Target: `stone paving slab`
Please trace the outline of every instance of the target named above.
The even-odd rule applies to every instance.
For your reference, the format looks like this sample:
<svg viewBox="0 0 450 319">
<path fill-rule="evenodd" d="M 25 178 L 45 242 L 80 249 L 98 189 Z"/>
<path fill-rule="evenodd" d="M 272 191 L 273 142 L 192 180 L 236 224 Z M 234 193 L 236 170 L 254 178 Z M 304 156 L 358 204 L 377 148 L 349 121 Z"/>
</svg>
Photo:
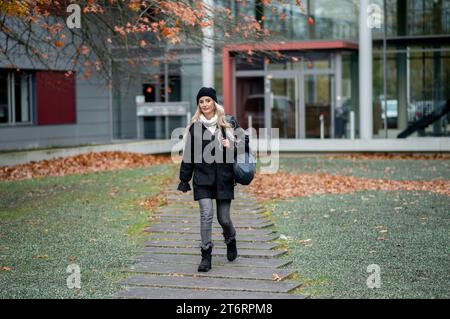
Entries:
<svg viewBox="0 0 450 319">
<path fill-rule="evenodd" d="M 142 251 L 146 253 L 172 254 L 188 254 L 195 255 L 199 256 L 200 254 L 199 249 L 195 248 L 172 248 L 150 247 L 145 247 Z M 243 257 L 271 258 L 280 256 L 286 253 L 286 250 L 257 250 L 245 249 L 241 249 L 238 252 L 239 255 Z M 213 256 L 226 256 L 226 249 L 220 248 L 213 248 Z"/>
<path fill-rule="evenodd" d="M 148 286 L 165 287 L 180 288 L 203 289 L 245 291 L 247 291 L 281 293 L 286 293 L 300 286 L 300 283 L 288 282 L 279 282 L 268 280 L 264 280 L 221 278 L 216 278 L 200 277 L 196 278 L 190 277 L 163 276 L 141 275 L 131 277 L 121 282 L 121 284 L 131 286 Z"/>
<path fill-rule="evenodd" d="M 200 225 L 200 216 L 178 218 L 157 216 L 153 216 L 149 218 L 151 225 L 163 224 L 161 223 L 167 224 L 192 225 Z M 269 227 L 268 225 L 272 226 L 273 222 L 262 218 L 258 219 L 242 219 L 231 217 L 234 226 L 239 228 L 246 227 Z M 215 217 L 212 222 L 214 226 L 221 226 L 216 217 Z"/>
<path fill-rule="evenodd" d="M 283 259 L 257 258 L 244 257 L 240 256 L 232 262 L 228 261 L 225 256 L 213 256 L 212 261 L 212 267 L 223 265 L 221 266 L 246 267 L 278 268 L 289 265 L 292 261 Z M 153 263 L 172 264 L 190 264 L 198 266 L 202 257 L 198 255 L 175 255 L 163 254 L 145 253 L 135 258 L 136 261 Z"/>
<path fill-rule="evenodd" d="M 150 218 L 156 220 L 161 220 L 169 222 L 180 222 L 184 220 L 193 221 L 198 221 L 200 220 L 200 216 L 199 212 L 195 212 L 195 214 L 170 214 L 166 213 L 162 214 L 152 214 Z M 235 216 L 231 215 L 232 221 L 244 221 L 242 222 L 249 221 L 259 221 L 259 222 L 267 220 L 265 216 L 261 215 L 256 216 L 252 217 L 248 217 L 248 215 L 243 215 L 243 217 L 239 216 Z M 217 217 L 215 213 L 214 220 L 217 220 Z"/>
<path fill-rule="evenodd" d="M 194 207 L 183 205 L 184 206 L 176 207 L 169 207 L 159 208 L 154 212 L 157 214 L 161 213 L 182 214 L 199 214 L 199 208 L 198 206 Z M 230 212 L 231 215 L 244 215 L 246 216 L 259 215 L 263 214 L 267 211 L 264 209 L 260 209 L 250 208 L 246 209 L 231 207 Z M 213 210 L 216 212 L 216 209 Z"/>
<path fill-rule="evenodd" d="M 166 227 L 173 227 L 177 228 L 182 227 L 200 227 L 200 220 L 196 220 L 188 221 L 190 220 L 182 220 L 178 222 L 169 222 L 162 219 L 158 220 L 152 220 L 152 226 L 156 226 L 160 225 Z M 255 221 L 239 221 L 233 220 L 233 224 L 235 228 L 239 229 L 240 228 L 264 228 L 269 227 L 274 225 L 273 222 L 261 221 L 263 222 Z M 213 220 L 212 224 L 212 228 L 223 229 L 217 220 Z"/>
<path fill-rule="evenodd" d="M 235 291 L 200 290 L 181 288 L 170 288 L 148 287 L 127 287 L 126 289 L 117 293 L 115 297 L 120 298 L 143 299 L 305 299 L 306 296 L 286 293 L 249 292 Z M 211 311 L 220 313 L 220 309 L 215 310 L 217 311 L 211 310 Z"/>
<path fill-rule="evenodd" d="M 191 247 L 200 248 L 200 241 L 181 241 L 159 240 L 153 240 L 145 242 L 145 246 L 148 247 Z M 272 249 L 278 246 L 277 244 L 269 243 L 259 243 L 237 242 L 237 249 L 252 249 L 257 250 L 261 249 L 263 250 Z M 215 243 L 215 248 L 226 248 L 226 244 L 223 242 Z"/>
<path fill-rule="evenodd" d="M 150 232 L 161 233 L 180 233 L 200 234 L 200 228 L 198 227 L 167 227 L 167 225 L 157 225 L 151 226 L 144 229 L 144 231 Z M 256 229 L 243 228 L 237 230 L 237 236 L 244 235 L 248 235 L 246 236 L 253 235 L 257 236 L 264 235 L 269 235 L 275 232 L 274 230 L 264 228 Z M 222 228 L 216 228 L 218 227 L 212 229 L 212 233 L 218 234 L 222 234 L 223 231 Z"/>
<path fill-rule="evenodd" d="M 153 215 L 148 219 L 155 223 L 159 222 L 174 223 L 184 224 L 188 223 L 189 224 L 200 224 L 200 215 L 193 216 L 173 217 L 167 217 L 163 216 Z M 263 218 L 238 218 L 231 216 L 232 221 L 234 225 L 242 226 L 245 225 L 256 225 L 254 226 L 269 224 L 274 224 L 270 220 Z M 213 225 L 221 226 L 220 225 L 216 216 L 213 216 Z"/>
<path fill-rule="evenodd" d="M 184 203 L 186 203 L 190 206 L 194 206 L 198 207 L 199 206 L 199 202 L 193 200 L 193 195 L 187 196 L 188 197 L 184 196 L 177 195 L 173 196 L 169 193 L 166 193 L 165 197 L 166 199 L 167 200 L 171 202 L 171 207 L 179 206 Z M 235 198 L 232 202 L 232 208 L 233 206 L 240 207 L 264 207 L 258 201 L 252 198 L 240 198 L 239 196 L 235 196 Z M 171 198 L 175 198 L 177 200 L 173 201 L 172 202 Z M 216 205 L 216 200 L 213 200 L 214 205 Z"/>
<path fill-rule="evenodd" d="M 169 230 L 167 231 L 176 230 L 180 232 L 186 230 L 194 230 L 200 232 L 200 228 L 199 224 L 185 224 L 161 223 L 157 223 L 147 228 L 151 231 L 164 231 Z M 256 226 L 234 225 L 234 226 L 239 234 L 242 230 L 251 231 L 261 230 L 268 227 L 273 226 L 273 223 L 266 223 L 268 224 L 254 225 Z M 213 223 L 212 228 L 213 232 L 222 231 L 222 227 L 217 223 Z"/>
<path fill-rule="evenodd" d="M 156 239 L 179 240 L 195 240 L 200 241 L 200 234 L 180 233 L 149 233 L 149 239 Z M 240 242 L 268 242 L 279 238 L 278 234 L 272 233 L 274 234 L 267 235 L 255 236 L 251 235 L 247 236 L 247 235 L 238 234 L 236 238 Z M 212 236 L 212 240 L 215 242 L 223 241 L 223 236 L 214 234 Z"/>
<path fill-rule="evenodd" d="M 174 298 L 178 299 L 193 298 L 270 299 L 277 298 L 285 299 L 292 298 L 302 300 L 305 296 L 286 293 L 300 285 L 301 283 L 286 281 L 286 278 L 296 272 L 290 269 L 282 268 L 292 262 L 284 258 L 277 258 L 288 251 L 275 249 L 279 244 L 270 241 L 279 237 L 265 213 L 265 208 L 245 192 L 245 187 L 236 187 L 235 198 L 231 207 L 231 215 L 234 225 L 237 230 L 238 258 L 230 263 L 226 258 L 226 246 L 223 242 L 223 231 L 215 214 L 212 231 L 214 244 L 212 260 L 212 269 L 208 272 L 198 272 L 197 268 L 201 259 L 200 248 L 200 227 L 198 202 L 193 202 L 192 192 L 181 194 L 176 190 L 176 184 L 171 189 L 166 195 L 167 203 L 166 207 L 159 207 L 156 212 L 148 217 L 153 224 L 145 229 L 149 234 L 148 239 L 139 256 L 134 258 L 135 264 L 126 271 L 135 274 L 122 282 L 123 290 L 114 296 L 120 298 Z"/>
<path fill-rule="evenodd" d="M 180 276 L 190 276 L 207 277 L 228 278 L 255 279 L 268 280 L 272 280 L 274 277 L 282 280 L 295 272 L 289 269 L 277 269 L 263 268 L 241 267 L 217 266 L 212 268 L 209 272 L 198 272 L 197 265 L 183 264 L 160 264 L 139 262 L 131 267 L 129 271 L 136 272 L 158 274 L 170 274 Z"/>
</svg>

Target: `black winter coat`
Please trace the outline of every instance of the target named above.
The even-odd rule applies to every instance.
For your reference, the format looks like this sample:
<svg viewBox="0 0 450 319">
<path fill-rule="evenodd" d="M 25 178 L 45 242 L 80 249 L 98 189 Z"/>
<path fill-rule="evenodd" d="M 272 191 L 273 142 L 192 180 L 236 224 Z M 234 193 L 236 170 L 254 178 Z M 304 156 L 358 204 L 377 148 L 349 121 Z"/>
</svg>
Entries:
<svg viewBox="0 0 450 319">
<path fill-rule="evenodd" d="M 217 129 L 213 135 L 200 120 L 189 127 L 189 133 L 185 146 L 179 177 L 181 181 L 177 190 L 185 191 L 190 190 L 189 182 L 193 175 L 194 201 L 204 198 L 227 199 L 234 199 L 234 187 L 235 185 L 233 169 L 234 154 L 237 152 L 238 146 L 235 141 L 234 147 L 226 148 L 219 146 L 220 142 L 218 136 L 219 129 Z M 232 125 L 235 131 L 240 127 L 233 116 L 226 116 L 226 120 Z M 213 155 L 213 161 L 202 156 L 205 153 Z M 245 144 L 248 145 L 248 137 L 245 137 Z M 201 155 L 200 152 L 200 144 L 201 146 Z"/>
</svg>

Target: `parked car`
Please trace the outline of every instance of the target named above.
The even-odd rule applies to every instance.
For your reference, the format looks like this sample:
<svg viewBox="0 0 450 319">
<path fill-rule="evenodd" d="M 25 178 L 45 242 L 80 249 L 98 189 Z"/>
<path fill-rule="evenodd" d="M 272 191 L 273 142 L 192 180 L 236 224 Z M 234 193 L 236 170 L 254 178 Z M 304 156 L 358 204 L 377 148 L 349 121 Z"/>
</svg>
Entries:
<svg viewBox="0 0 450 319">
<path fill-rule="evenodd" d="M 272 127 L 275 128 L 279 128 L 279 137 L 282 138 L 295 137 L 295 104 L 291 97 L 279 95 L 271 95 L 272 102 L 271 105 Z M 265 94 L 255 94 L 247 96 L 244 106 L 244 120 L 247 121 L 248 116 L 252 115 L 252 126 L 257 129 L 265 127 L 264 104 Z"/>
<path fill-rule="evenodd" d="M 387 100 L 387 110 L 386 114 L 387 118 L 387 127 L 390 128 L 397 128 L 398 112 L 398 105 L 397 100 Z M 383 100 L 380 101 L 381 105 L 381 117 L 384 123 L 385 115 L 385 104 Z"/>
</svg>

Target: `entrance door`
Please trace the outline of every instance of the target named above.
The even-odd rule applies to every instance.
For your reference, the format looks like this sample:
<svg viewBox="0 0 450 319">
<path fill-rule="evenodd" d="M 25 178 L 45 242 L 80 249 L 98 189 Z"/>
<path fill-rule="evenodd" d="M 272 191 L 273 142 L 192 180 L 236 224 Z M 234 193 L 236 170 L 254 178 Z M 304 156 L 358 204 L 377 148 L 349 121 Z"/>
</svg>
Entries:
<svg viewBox="0 0 450 319">
<path fill-rule="evenodd" d="M 266 128 L 279 128 L 279 138 L 321 138 L 321 117 L 323 122 L 323 138 L 334 138 L 334 130 L 335 126 L 334 113 L 337 98 L 335 92 L 340 90 L 340 62 L 339 55 L 323 54 L 311 57 L 311 62 L 298 63 L 284 70 L 269 70 L 265 75 L 264 114 L 264 123 Z M 337 77 L 339 84 L 335 81 Z"/>
<path fill-rule="evenodd" d="M 304 111 L 304 133 L 306 138 L 320 138 L 321 120 L 321 115 L 323 118 L 324 138 L 332 138 L 334 130 L 333 102 L 334 92 L 334 77 L 330 74 L 307 74 L 304 78 L 304 105 L 302 108 Z"/>
<path fill-rule="evenodd" d="M 333 138 L 334 125 L 334 74 L 307 74 L 299 73 L 287 77 L 283 77 L 279 75 L 271 75 L 267 77 L 266 84 L 265 107 L 265 121 L 270 127 L 279 129 L 279 138 L 320 138 L 321 115 L 323 115 L 324 138 Z"/>
<path fill-rule="evenodd" d="M 298 98 L 298 82 L 297 77 L 293 76 L 287 78 L 285 77 L 281 77 L 269 76 L 267 80 L 268 82 L 268 89 L 266 92 L 266 116 L 270 118 L 266 119 L 266 123 L 270 123 L 270 128 L 279 128 L 279 138 L 297 138 Z"/>
</svg>

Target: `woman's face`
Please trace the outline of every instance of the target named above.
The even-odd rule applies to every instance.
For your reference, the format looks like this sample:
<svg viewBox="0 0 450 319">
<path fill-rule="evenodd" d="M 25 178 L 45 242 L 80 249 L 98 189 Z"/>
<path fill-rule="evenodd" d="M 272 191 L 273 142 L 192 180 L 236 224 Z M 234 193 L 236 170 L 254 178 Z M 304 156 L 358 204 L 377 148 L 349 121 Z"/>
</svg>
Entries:
<svg viewBox="0 0 450 319">
<path fill-rule="evenodd" d="M 201 111 L 206 118 L 209 119 L 213 117 L 215 113 L 215 107 L 214 100 L 211 98 L 207 96 L 203 97 L 202 96 L 199 100 L 199 106 Z"/>
</svg>

